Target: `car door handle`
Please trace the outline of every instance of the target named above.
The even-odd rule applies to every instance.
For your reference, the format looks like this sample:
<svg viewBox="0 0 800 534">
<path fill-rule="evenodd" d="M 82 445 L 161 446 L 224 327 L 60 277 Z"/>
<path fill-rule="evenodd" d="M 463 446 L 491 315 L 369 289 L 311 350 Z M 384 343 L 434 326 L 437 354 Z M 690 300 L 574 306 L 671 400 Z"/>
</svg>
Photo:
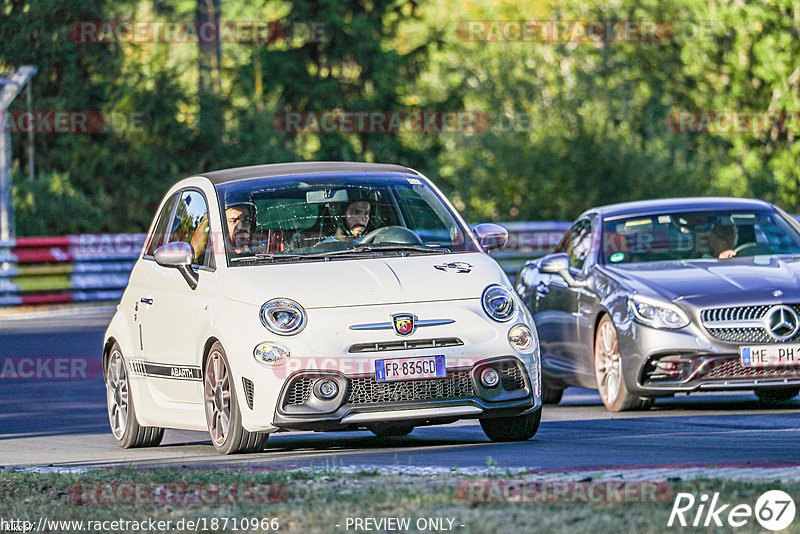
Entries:
<svg viewBox="0 0 800 534">
<path fill-rule="evenodd" d="M 153 304 L 153 299 L 151 298 L 144 298 L 144 297 L 140 299 L 141 302 L 146 304 L 151 305 Z"/>
<path fill-rule="evenodd" d="M 536 287 L 536 292 L 537 296 L 542 297 L 542 298 L 548 295 L 550 291 L 549 287 L 545 284 L 543 282 L 539 282 Z"/>
</svg>

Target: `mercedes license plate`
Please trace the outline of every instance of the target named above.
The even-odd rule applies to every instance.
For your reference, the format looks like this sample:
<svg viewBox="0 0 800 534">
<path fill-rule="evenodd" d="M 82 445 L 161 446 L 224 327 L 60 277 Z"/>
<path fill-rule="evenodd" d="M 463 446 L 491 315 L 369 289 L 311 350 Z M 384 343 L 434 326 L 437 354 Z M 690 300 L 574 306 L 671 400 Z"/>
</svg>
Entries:
<svg viewBox="0 0 800 534">
<path fill-rule="evenodd" d="M 772 345 L 747 346 L 739 348 L 741 362 L 744 367 L 776 367 L 791 366 L 800 364 L 800 344 L 776 344 Z"/>
<path fill-rule="evenodd" d="M 386 381 L 408 380 L 432 378 L 446 378 L 445 358 L 441 355 L 432 356 L 405 358 L 375 360 L 375 380 L 381 382 Z"/>
</svg>

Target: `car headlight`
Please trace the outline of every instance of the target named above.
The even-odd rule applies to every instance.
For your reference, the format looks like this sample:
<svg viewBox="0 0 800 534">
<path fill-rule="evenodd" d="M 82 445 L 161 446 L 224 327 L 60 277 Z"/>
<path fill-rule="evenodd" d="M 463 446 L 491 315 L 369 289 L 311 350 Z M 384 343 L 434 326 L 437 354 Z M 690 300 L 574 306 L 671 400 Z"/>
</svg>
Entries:
<svg viewBox="0 0 800 534">
<path fill-rule="evenodd" d="M 661 300 L 639 295 L 634 295 L 628 298 L 628 305 L 637 321 L 648 326 L 661 329 L 676 329 L 684 327 L 688 325 L 690 321 L 684 311 L 674 304 Z"/>
<path fill-rule="evenodd" d="M 513 295 L 509 289 L 499 285 L 493 285 L 486 288 L 483 293 L 482 300 L 483 308 L 487 315 L 496 321 L 503 322 L 510 320 L 514 314 L 515 306 Z"/>
<path fill-rule="evenodd" d="M 533 346 L 534 342 L 534 337 L 530 329 L 525 325 L 521 324 L 517 324 L 510 329 L 508 335 L 509 342 L 513 348 L 519 351 L 525 351 Z"/>
<path fill-rule="evenodd" d="M 295 302 L 289 299 L 278 298 L 268 301 L 262 306 L 260 315 L 262 323 L 271 331 L 279 335 L 293 335 L 298 333 L 305 327 L 306 321 L 306 314 L 303 308 Z"/>
<path fill-rule="evenodd" d="M 275 363 L 290 356 L 290 351 L 286 348 L 277 344 L 267 342 L 261 343 L 254 348 L 254 358 L 260 363 Z"/>
</svg>

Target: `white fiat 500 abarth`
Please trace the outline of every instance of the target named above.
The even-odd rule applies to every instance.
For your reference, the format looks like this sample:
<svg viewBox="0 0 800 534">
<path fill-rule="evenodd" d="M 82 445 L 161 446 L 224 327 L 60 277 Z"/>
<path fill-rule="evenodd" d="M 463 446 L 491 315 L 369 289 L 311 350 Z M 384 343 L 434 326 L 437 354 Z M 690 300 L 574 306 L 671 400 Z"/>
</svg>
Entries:
<svg viewBox="0 0 800 534">
<path fill-rule="evenodd" d="M 267 165 L 212 172 L 182 180 L 166 193 L 105 338 L 103 360 L 110 424 L 115 439 L 123 448 L 159 445 L 165 428 L 209 431 L 215 449 L 224 454 L 263 450 L 269 433 L 284 430 L 369 430 L 382 437 L 408 434 L 415 426 L 443 424 L 476 417 L 490 440 L 527 440 L 537 432 L 541 415 L 539 346 L 533 320 L 496 262 L 484 251 L 504 244 L 508 233 L 498 225 L 482 224 L 471 231 L 438 189 L 420 173 L 397 165 L 321 162 Z"/>
</svg>

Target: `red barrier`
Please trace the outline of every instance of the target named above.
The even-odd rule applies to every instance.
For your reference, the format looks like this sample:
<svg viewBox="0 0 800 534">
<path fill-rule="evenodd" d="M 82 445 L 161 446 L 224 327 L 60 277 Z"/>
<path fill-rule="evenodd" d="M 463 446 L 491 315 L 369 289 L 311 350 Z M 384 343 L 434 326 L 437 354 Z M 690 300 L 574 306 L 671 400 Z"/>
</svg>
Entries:
<svg viewBox="0 0 800 534">
<path fill-rule="evenodd" d="M 69 247 L 71 243 L 69 237 L 65 236 L 60 237 L 22 237 L 16 239 L 16 247 L 47 247 L 56 246 Z"/>
</svg>

